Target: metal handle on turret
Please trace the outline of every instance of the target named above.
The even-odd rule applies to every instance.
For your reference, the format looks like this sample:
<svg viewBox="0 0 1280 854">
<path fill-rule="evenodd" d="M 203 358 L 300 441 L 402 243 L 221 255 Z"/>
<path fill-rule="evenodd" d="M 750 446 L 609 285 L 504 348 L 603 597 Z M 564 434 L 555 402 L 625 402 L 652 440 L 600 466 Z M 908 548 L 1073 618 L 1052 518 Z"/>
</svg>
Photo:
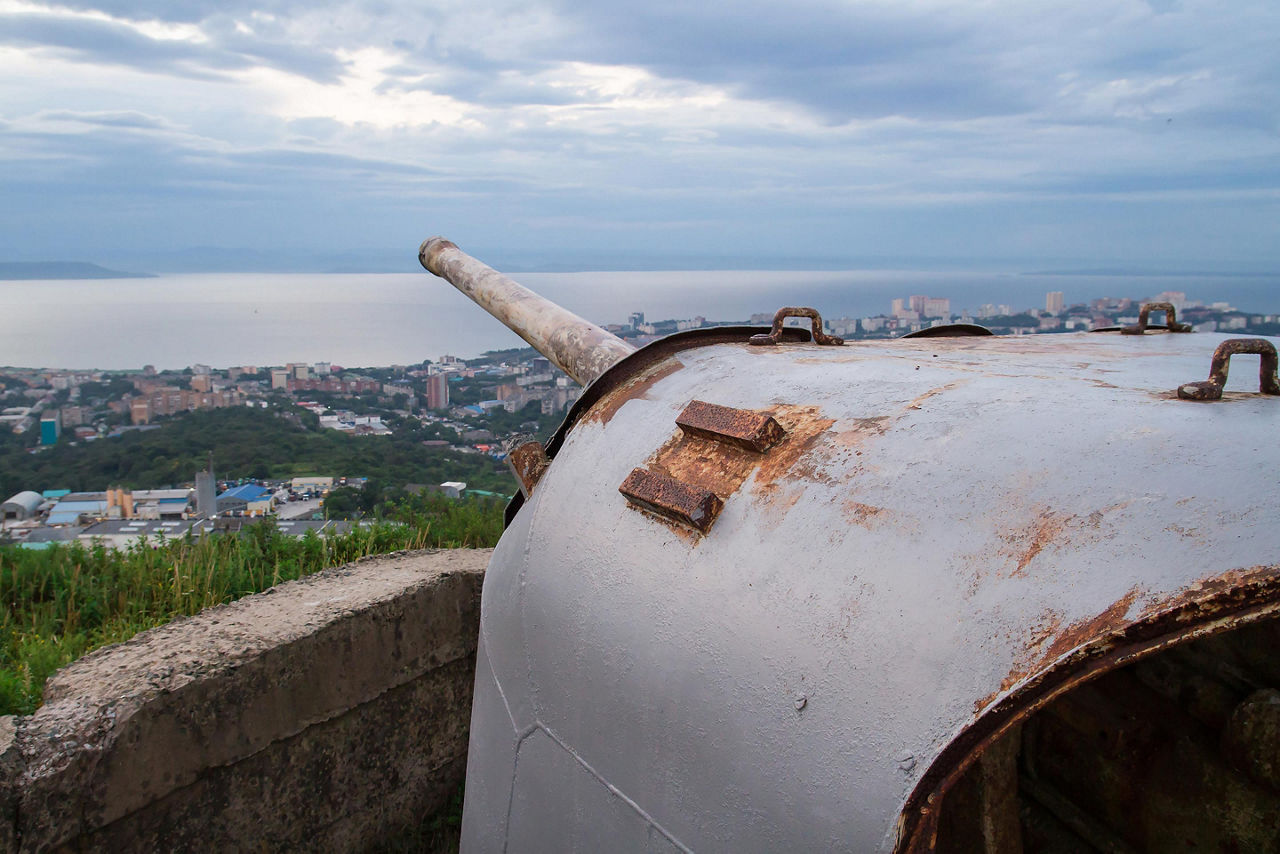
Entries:
<svg viewBox="0 0 1280 854">
<path fill-rule="evenodd" d="M 619 361 L 636 349 L 618 337 L 546 299 L 463 252 L 453 243 L 441 237 L 432 237 L 422 243 L 418 258 L 425 269 L 446 280 L 513 331 L 581 385 L 588 385 Z"/>
</svg>

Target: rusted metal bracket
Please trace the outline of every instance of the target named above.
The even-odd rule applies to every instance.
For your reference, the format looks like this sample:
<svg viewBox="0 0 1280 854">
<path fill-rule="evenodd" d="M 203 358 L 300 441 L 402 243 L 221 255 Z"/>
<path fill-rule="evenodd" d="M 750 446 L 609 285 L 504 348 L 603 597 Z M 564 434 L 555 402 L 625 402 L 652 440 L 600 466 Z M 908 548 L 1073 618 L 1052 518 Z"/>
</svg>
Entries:
<svg viewBox="0 0 1280 854">
<path fill-rule="evenodd" d="M 815 342 L 821 345 L 838 346 L 844 344 L 843 338 L 828 335 L 823 332 L 823 325 L 819 312 L 815 309 L 808 307 L 783 307 L 776 312 L 772 324 L 771 333 L 754 335 L 748 340 L 751 345 L 775 345 L 781 342 L 784 318 L 789 317 L 805 317 L 812 319 L 812 335 Z"/>
<path fill-rule="evenodd" d="M 1214 352 L 1211 363 L 1209 380 L 1184 384 L 1177 389 L 1178 397 L 1186 400 L 1209 401 L 1221 399 L 1228 375 L 1230 356 L 1241 354 L 1256 354 L 1261 357 L 1259 373 L 1260 394 L 1280 395 L 1280 379 L 1277 375 L 1277 350 L 1272 343 L 1264 339 L 1242 339 L 1223 341 Z"/>
<path fill-rule="evenodd" d="M 1166 315 L 1166 329 L 1172 333 L 1188 333 L 1193 330 L 1190 324 L 1181 324 L 1176 321 L 1176 310 L 1173 304 L 1166 302 L 1152 302 L 1141 305 L 1137 324 L 1125 326 L 1120 330 L 1123 335 L 1143 335 L 1148 328 L 1149 316 L 1152 311 L 1164 311 Z"/>
<path fill-rule="evenodd" d="M 759 453 L 763 452 L 779 442 L 787 433 L 773 417 L 764 413 L 728 407 L 693 399 L 676 419 L 677 426 L 687 434 L 722 442 Z"/>
<path fill-rule="evenodd" d="M 536 485 L 549 466 L 550 460 L 542 444 L 528 435 L 513 437 L 506 445 L 506 461 L 518 481 L 521 493 L 526 499 L 530 497 Z"/>
<path fill-rule="evenodd" d="M 735 491 L 760 462 L 764 453 L 787 437 L 787 432 L 771 414 L 692 400 L 675 420 L 681 432 L 648 462 L 648 468 L 635 468 L 618 489 L 633 505 L 706 534 L 723 508 L 725 499 Z M 712 477 L 700 481 L 703 485 L 686 482 L 682 476 L 698 481 L 708 470 Z M 690 461 L 696 461 L 692 475 L 688 465 Z"/>
<path fill-rule="evenodd" d="M 633 504 L 656 514 L 691 527 L 704 534 L 708 531 L 724 505 L 720 498 L 708 490 L 686 484 L 662 473 L 636 467 L 619 487 L 619 491 Z"/>
</svg>

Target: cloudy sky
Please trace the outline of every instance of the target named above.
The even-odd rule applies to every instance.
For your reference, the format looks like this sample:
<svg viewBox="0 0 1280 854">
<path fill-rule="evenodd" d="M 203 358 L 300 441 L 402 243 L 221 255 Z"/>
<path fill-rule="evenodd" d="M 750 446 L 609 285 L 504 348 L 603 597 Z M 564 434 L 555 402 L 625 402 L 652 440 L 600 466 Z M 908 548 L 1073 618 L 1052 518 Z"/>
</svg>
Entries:
<svg viewBox="0 0 1280 854">
<path fill-rule="evenodd" d="M 722 2 L 515 0 L 361 0 L 324 4 L 286 0 L 0 0 L 0 258 L 99 259 L 211 246 L 270 252 L 412 251 L 430 233 L 506 257 L 537 252 L 564 259 L 630 258 L 670 267 L 683 259 L 736 259 L 744 265 L 802 259 L 851 265 L 896 259 L 975 265 L 1001 259 L 1023 264 L 1253 270 L 1280 268 L 1280 2 L 1183 0 Z"/>
</svg>

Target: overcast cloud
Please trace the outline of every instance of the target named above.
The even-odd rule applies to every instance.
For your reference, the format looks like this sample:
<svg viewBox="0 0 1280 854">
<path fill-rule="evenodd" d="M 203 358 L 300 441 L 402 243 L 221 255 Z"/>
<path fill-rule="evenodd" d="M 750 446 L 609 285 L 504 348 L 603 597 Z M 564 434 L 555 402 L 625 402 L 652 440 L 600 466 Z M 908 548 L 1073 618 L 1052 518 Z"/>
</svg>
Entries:
<svg viewBox="0 0 1280 854">
<path fill-rule="evenodd" d="M 0 257 L 61 258 L 212 246 L 309 251 L 403 247 L 409 260 L 422 237 L 443 232 L 464 246 L 518 253 L 652 256 L 659 265 L 681 257 L 784 259 L 946 258 L 1169 268 L 1274 269 L 1280 264 L 1280 9 L 1275 0 L 1002 2 L 637 2 L 356 0 L 329 4 L 224 0 L 217 2 L 0 0 Z"/>
</svg>

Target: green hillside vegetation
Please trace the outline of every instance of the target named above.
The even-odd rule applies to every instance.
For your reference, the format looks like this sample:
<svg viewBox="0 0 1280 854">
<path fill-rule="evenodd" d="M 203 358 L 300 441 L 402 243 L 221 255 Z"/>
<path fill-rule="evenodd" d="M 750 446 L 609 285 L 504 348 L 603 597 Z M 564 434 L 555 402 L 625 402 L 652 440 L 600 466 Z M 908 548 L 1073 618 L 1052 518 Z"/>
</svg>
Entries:
<svg viewBox="0 0 1280 854">
<path fill-rule="evenodd" d="M 0 547 L 0 714 L 26 714 L 38 708 L 46 678 L 58 668 L 98 647 L 126 640 L 141 631 L 317 571 L 370 555 L 428 547 L 491 547 L 502 531 L 500 501 L 455 501 L 439 496 L 415 496 L 380 505 L 375 511 L 383 520 L 345 535 L 292 537 L 281 535 L 269 521 L 250 526 L 242 533 L 146 544 L 125 552 L 71 543 L 36 552 L 13 546 Z"/>
<path fill-rule="evenodd" d="M 466 482 L 471 487 L 506 494 L 514 493 L 515 483 L 504 464 L 483 455 L 423 446 L 421 442 L 437 435 L 429 427 L 410 422 L 394 424 L 394 436 L 352 436 L 319 427 L 311 413 L 238 407 L 193 412 L 160 421 L 161 429 L 129 432 L 121 436 L 73 445 L 67 440 L 48 450 L 30 454 L 16 436 L 0 443 L 0 495 L 6 497 L 26 489 L 104 490 L 108 485 L 139 489 L 191 483 L 196 471 L 206 467 L 211 451 L 219 478 L 288 478 L 299 474 L 365 477 L 391 488 L 413 483 L 432 484 L 453 480 Z"/>
</svg>

